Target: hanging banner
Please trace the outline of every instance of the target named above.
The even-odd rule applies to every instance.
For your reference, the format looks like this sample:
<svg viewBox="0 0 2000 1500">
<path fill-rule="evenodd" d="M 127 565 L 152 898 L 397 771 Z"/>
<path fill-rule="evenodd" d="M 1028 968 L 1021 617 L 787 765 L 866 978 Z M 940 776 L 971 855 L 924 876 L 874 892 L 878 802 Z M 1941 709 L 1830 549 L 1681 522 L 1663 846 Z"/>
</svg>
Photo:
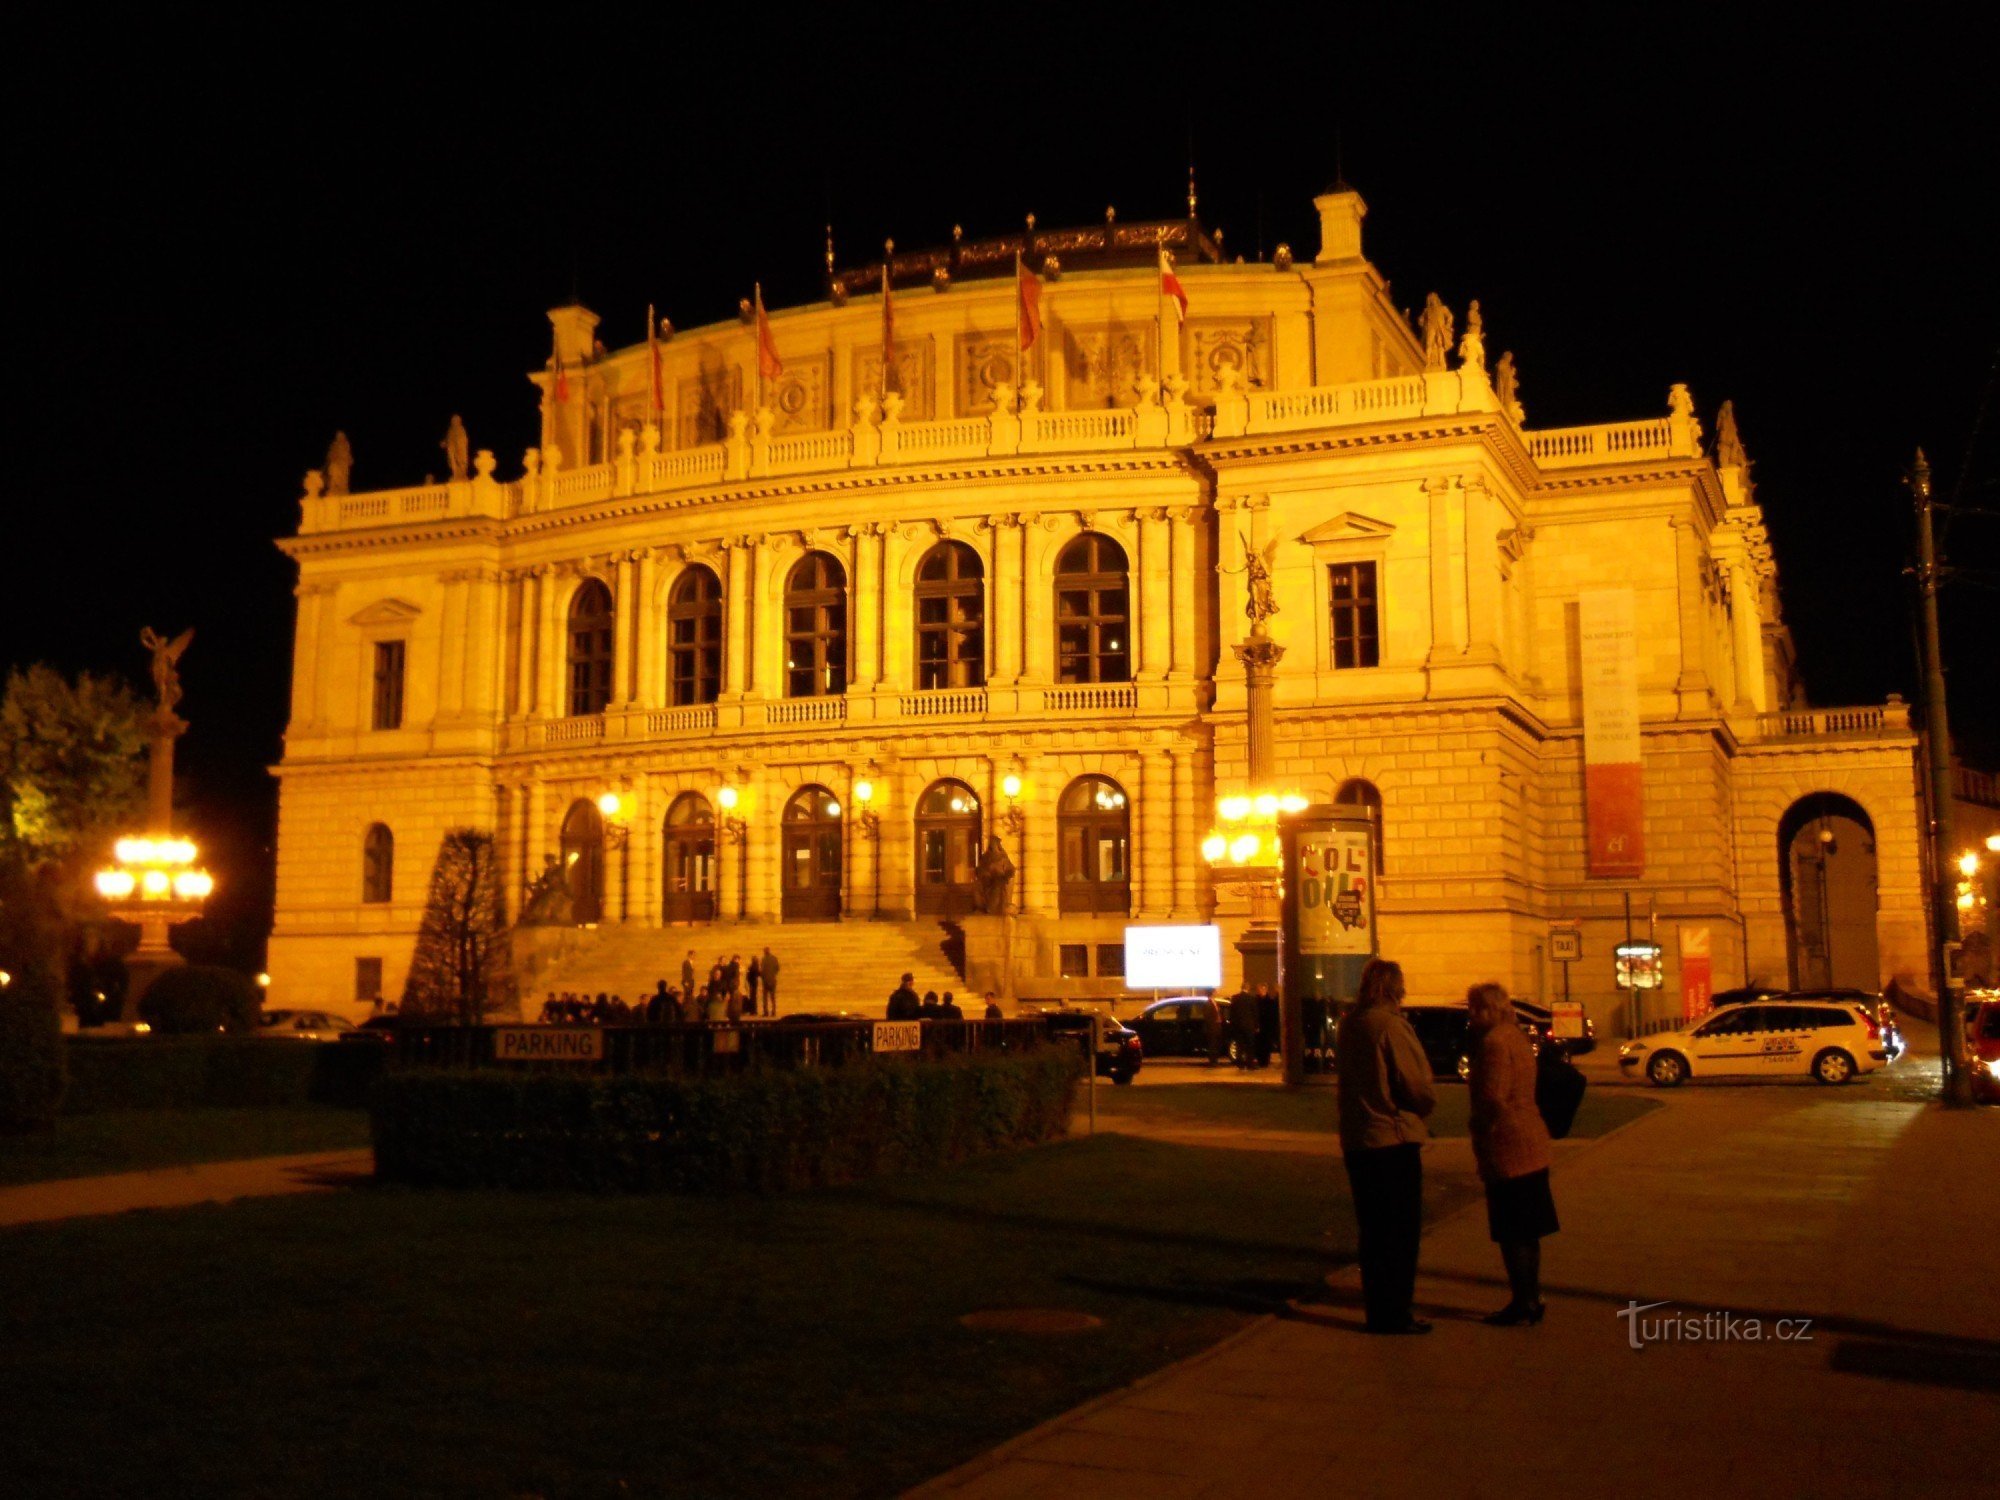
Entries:
<svg viewBox="0 0 2000 1500">
<path fill-rule="evenodd" d="M 1301 829 L 1298 837 L 1297 945 L 1300 956 L 1371 956 L 1375 953 L 1371 834 L 1368 828 Z"/>
<path fill-rule="evenodd" d="M 1709 927 L 1685 926 L 1680 928 L 1681 978 L 1683 1019 L 1693 1021 L 1706 1014 L 1712 1007 L 1712 964 Z"/>
<path fill-rule="evenodd" d="M 1579 594 L 1580 661 L 1584 742 L 1584 782 L 1588 876 L 1633 879 L 1645 873 L 1643 799 L 1635 594 L 1630 588 L 1589 591 Z"/>
</svg>

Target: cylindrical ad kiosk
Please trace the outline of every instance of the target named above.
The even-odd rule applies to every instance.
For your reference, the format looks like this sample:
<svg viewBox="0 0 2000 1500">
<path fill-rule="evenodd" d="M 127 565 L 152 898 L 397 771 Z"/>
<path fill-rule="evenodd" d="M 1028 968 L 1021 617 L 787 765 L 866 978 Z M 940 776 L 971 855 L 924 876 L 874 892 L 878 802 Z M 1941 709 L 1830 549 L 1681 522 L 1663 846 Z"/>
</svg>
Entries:
<svg viewBox="0 0 2000 1500">
<path fill-rule="evenodd" d="M 1280 819 L 1279 830 L 1283 853 L 1282 968 L 1287 1079 L 1325 1065 L 1330 1055 L 1333 1026 L 1343 1007 L 1354 999 L 1363 967 L 1377 954 L 1375 892 L 1377 831 L 1372 815 L 1346 805 L 1316 805 Z"/>
</svg>

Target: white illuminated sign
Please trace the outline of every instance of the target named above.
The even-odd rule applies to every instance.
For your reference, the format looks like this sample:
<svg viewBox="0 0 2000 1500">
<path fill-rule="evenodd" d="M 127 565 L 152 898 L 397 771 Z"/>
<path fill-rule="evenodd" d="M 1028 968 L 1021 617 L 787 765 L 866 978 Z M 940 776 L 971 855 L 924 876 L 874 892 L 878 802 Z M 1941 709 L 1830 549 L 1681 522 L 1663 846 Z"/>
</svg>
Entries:
<svg viewBox="0 0 2000 1500">
<path fill-rule="evenodd" d="M 1165 925 L 1161 926 L 1128 926 L 1125 930 L 1125 980 L 1128 988 L 1188 991 L 1220 988 L 1222 981 L 1222 952 L 1220 927 L 1212 925 Z"/>
</svg>

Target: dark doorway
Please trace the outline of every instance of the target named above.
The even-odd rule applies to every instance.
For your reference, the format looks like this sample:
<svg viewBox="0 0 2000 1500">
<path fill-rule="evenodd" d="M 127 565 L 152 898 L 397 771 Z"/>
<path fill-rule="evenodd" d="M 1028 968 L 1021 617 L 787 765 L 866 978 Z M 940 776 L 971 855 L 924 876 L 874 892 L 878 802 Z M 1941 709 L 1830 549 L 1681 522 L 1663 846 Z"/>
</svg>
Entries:
<svg viewBox="0 0 2000 1500">
<path fill-rule="evenodd" d="M 1881 987 L 1877 931 L 1878 875 L 1874 828 L 1867 812 L 1850 798 L 1834 793 L 1816 793 L 1796 801 L 1779 822 L 1779 849 L 1792 987 L 1808 989 L 1839 987 L 1875 991 Z"/>
<path fill-rule="evenodd" d="M 706 798 L 695 792 L 686 792 L 677 797 L 668 810 L 664 826 L 663 919 L 670 923 L 707 922 L 715 916 L 715 833 L 712 809 Z"/>
<path fill-rule="evenodd" d="M 841 916 L 844 831 L 840 804 L 826 788 L 811 785 L 797 791 L 787 804 L 783 815 L 782 918 L 788 921 L 834 921 Z"/>
<path fill-rule="evenodd" d="M 953 780 L 942 780 L 932 784 L 918 801 L 915 818 L 916 875 L 916 911 L 927 914 L 959 915 L 975 910 L 977 891 L 976 870 L 981 848 L 981 812 L 978 798 L 966 784 Z"/>
<path fill-rule="evenodd" d="M 561 849 L 566 881 L 571 899 L 573 920 L 580 925 L 596 924 L 602 919 L 604 876 L 604 848 L 602 818 L 596 806 L 588 800 L 579 800 L 572 805 L 565 817 L 561 832 Z"/>
</svg>

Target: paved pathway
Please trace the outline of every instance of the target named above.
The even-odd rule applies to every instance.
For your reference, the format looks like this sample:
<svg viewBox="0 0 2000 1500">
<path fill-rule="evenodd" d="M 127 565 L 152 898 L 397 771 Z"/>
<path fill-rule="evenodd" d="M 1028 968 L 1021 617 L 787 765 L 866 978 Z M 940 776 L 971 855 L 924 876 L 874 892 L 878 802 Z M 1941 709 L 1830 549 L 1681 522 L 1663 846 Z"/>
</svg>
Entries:
<svg viewBox="0 0 2000 1500">
<path fill-rule="evenodd" d="M 1989 1259 L 2000 1235 L 2000 1110 L 1950 1114 L 1867 1090 L 1766 1087 L 1683 1090 L 1660 1110 L 1557 1166 L 1557 1196 L 1565 1228 L 1545 1249 L 1549 1320 L 1536 1329 L 1487 1329 L 1476 1318 L 1505 1299 L 1498 1261 L 1478 1207 L 1442 1222 L 1426 1238 L 1419 1299 L 1438 1327 L 1427 1339 L 1378 1339 L 1361 1333 L 1354 1273 L 1335 1273 L 1327 1304 L 1261 1323 L 1211 1352 L 1065 1416 L 917 1492 L 928 1497 L 1265 1496 L 1538 1496 L 1605 1492 L 1623 1495 L 1991 1495 L 1991 1428 L 2000 1404 L 2000 1287 Z M 1646 1317 L 1729 1312 L 1755 1321 L 1764 1341 L 1720 1340 L 1721 1318 L 1673 1325 L 1709 1338 L 1631 1348 L 1621 1308 L 1671 1300 Z M 1810 1341 L 1776 1341 L 1776 1318 L 1811 1318 Z"/>
<path fill-rule="evenodd" d="M 248 1198 L 330 1190 L 350 1186 L 373 1175 L 372 1153 L 365 1148 L 176 1166 L 136 1172 L 67 1179 L 0 1188 L 0 1227 L 145 1209 L 176 1208 Z"/>
</svg>

